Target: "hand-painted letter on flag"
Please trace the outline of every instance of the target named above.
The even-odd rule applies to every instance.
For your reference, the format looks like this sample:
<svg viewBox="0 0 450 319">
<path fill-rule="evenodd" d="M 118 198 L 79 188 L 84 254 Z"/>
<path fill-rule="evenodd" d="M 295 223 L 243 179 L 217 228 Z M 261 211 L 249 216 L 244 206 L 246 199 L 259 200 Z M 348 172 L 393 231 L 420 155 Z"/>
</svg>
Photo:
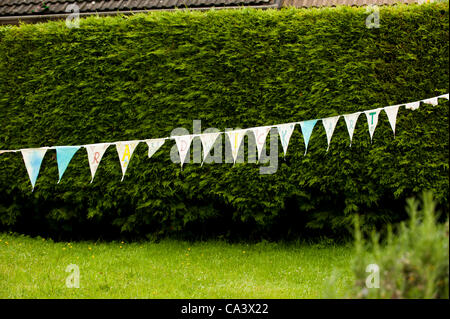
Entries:
<svg viewBox="0 0 450 319">
<path fill-rule="evenodd" d="M 56 151 L 57 161 L 58 166 L 59 178 L 58 183 L 59 183 L 66 169 L 75 153 L 80 149 L 80 146 L 57 146 L 59 147 L 55 147 Z"/>
<path fill-rule="evenodd" d="M 350 147 L 352 144 L 352 139 L 356 123 L 361 112 L 355 112 L 357 113 L 348 114 L 344 115 L 344 117 L 347 127 L 350 139 Z"/>
<path fill-rule="evenodd" d="M 397 119 L 398 110 L 400 106 L 401 105 L 396 105 L 392 106 L 389 106 L 384 108 L 384 110 L 386 113 L 388 117 L 389 122 L 393 131 L 395 138 L 396 117 Z"/>
<path fill-rule="evenodd" d="M 163 138 L 159 139 L 149 139 L 145 140 L 148 146 L 148 157 L 151 158 L 161 146 L 165 143 L 165 139 Z"/>
<path fill-rule="evenodd" d="M 33 149 L 21 149 L 21 151 L 25 164 L 28 173 L 32 186 L 32 192 L 34 189 L 35 185 L 40 169 L 43 159 L 48 148 L 35 148 Z"/>
<path fill-rule="evenodd" d="M 217 139 L 217 137 L 222 133 L 220 132 L 213 132 L 211 133 L 205 133 L 200 135 L 200 137 L 203 149 L 203 158 L 202 165 L 210 151 L 212 147 Z"/>
<path fill-rule="evenodd" d="M 192 135 L 185 135 L 181 136 L 174 136 L 180 157 L 181 165 L 182 167 L 186 157 L 186 156 L 190 149 L 190 145 L 192 141 L 193 137 Z"/>
<path fill-rule="evenodd" d="M 87 149 L 89 163 L 92 177 L 91 182 L 92 184 L 97 169 L 102 158 L 106 150 L 110 145 L 110 143 L 100 143 L 96 144 L 93 144 L 85 145 L 86 151 Z"/>
<path fill-rule="evenodd" d="M 328 152 L 329 148 L 331 139 L 337 123 L 339 119 L 340 116 L 333 116 L 335 117 L 331 117 L 322 119 L 322 123 L 325 129 L 327 138 L 328 145 L 327 150 Z"/>
<path fill-rule="evenodd" d="M 232 155 L 234 163 L 236 162 L 238 151 L 243 138 L 246 134 L 246 130 L 236 130 L 234 131 L 230 131 L 226 132 L 227 135 L 229 139 L 231 146 Z"/>
<path fill-rule="evenodd" d="M 305 154 L 306 156 L 308 145 L 312 131 L 317 121 L 318 120 L 308 120 L 310 121 L 306 121 L 300 122 L 301 129 L 305 144 Z"/>
<path fill-rule="evenodd" d="M 264 147 L 266 140 L 268 134 L 271 128 L 272 127 L 256 127 L 258 128 L 253 128 L 252 130 L 254 134 L 257 148 L 258 152 L 258 160 L 260 159 L 262 151 Z"/>
<path fill-rule="evenodd" d="M 378 120 L 379 114 L 381 109 L 373 109 L 375 110 L 371 110 L 365 111 L 365 113 L 367 118 L 369 130 L 371 141 L 378 122 Z"/>
<path fill-rule="evenodd" d="M 118 154 L 122 170 L 122 177 L 121 181 L 123 181 L 125 173 L 129 164 L 131 160 L 131 158 L 135 149 L 139 143 L 139 141 L 126 141 L 122 142 L 118 142 L 116 143 L 116 147 Z"/>
<path fill-rule="evenodd" d="M 290 138 L 293 132 L 295 125 L 295 123 L 290 123 L 286 124 L 278 125 L 277 127 L 282 145 L 284 153 L 284 157 L 286 154 Z"/>
</svg>

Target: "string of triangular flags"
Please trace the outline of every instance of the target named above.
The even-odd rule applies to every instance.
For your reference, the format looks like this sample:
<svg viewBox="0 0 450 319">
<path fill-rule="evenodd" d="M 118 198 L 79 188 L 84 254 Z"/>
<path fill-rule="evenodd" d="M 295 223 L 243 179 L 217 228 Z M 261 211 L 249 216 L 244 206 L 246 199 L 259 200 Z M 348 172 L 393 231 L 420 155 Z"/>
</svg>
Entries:
<svg viewBox="0 0 450 319">
<path fill-rule="evenodd" d="M 219 135 L 225 132 L 209 133 L 175 136 L 163 138 L 128 141 L 123 141 L 73 146 L 60 146 L 20 149 L 21 150 L 0 150 L 0 154 L 11 152 L 21 152 L 32 186 L 33 191 L 39 173 L 42 162 L 47 150 L 54 149 L 56 153 L 59 177 L 58 182 L 59 183 L 73 156 L 83 146 L 87 151 L 91 174 L 91 184 L 94 178 L 96 171 L 105 152 L 109 146 L 115 145 L 121 166 L 123 179 L 135 149 L 140 142 L 145 142 L 148 146 L 148 155 L 150 159 L 164 143 L 168 139 L 175 139 L 180 158 L 181 167 L 189 151 L 192 140 L 196 137 L 200 137 L 203 150 L 203 163 Z M 235 164 L 241 142 L 248 131 L 254 132 L 259 160 L 266 141 L 267 136 L 271 128 L 277 128 L 283 149 L 284 155 L 286 155 L 290 138 L 292 134 L 296 124 L 300 124 L 302 134 L 304 139 L 306 156 L 309 141 L 314 127 L 318 121 L 322 121 L 326 134 L 328 146 L 328 151 L 334 130 L 341 115 L 326 118 L 259 127 L 229 131 L 224 133 L 228 136 L 231 146 L 231 153 Z M 449 100 L 449 93 L 413 102 L 400 104 L 343 115 L 349 134 L 351 147 L 353 134 L 357 120 L 362 113 L 366 114 L 371 141 L 378 122 L 380 112 L 384 109 L 395 137 L 396 120 L 399 107 L 404 105 L 406 109 L 415 110 L 419 108 L 421 102 L 433 105 L 438 105 L 438 98 L 444 98 Z"/>
</svg>

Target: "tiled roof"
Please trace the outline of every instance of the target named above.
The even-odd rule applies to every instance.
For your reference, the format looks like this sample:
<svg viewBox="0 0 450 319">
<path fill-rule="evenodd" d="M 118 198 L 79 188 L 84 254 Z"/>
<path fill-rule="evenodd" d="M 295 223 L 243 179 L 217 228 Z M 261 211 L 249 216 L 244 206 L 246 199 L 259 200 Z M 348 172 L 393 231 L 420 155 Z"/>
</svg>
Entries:
<svg viewBox="0 0 450 319">
<path fill-rule="evenodd" d="M 417 3 L 419 0 L 283 0 L 283 6 L 308 7 L 315 7 L 336 6 L 340 5 L 355 6 L 378 5 L 378 6 L 385 5 L 391 5 L 399 3 L 406 3 L 404 4 Z"/>
<path fill-rule="evenodd" d="M 217 8 L 234 8 L 244 6 L 248 7 L 267 8 L 278 8 L 282 6 L 309 7 L 318 7 L 342 5 L 354 6 L 375 5 L 391 5 L 397 3 L 415 3 L 420 0 L 0 0 L 0 24 L 16 24 L 20 21 L 36 22 L 49 19 L 56 19 L 70 15 L 73 11 L 68 10 L 68 5 L 76 3 L 78 7 L 80 15 L 99 14 L 113 14 L 119 12 L 123 13 L 153 10 L 169 10 L 177 8 L 206 9 L 214 7 Z"/>
<path fill-rule="evenodd" d="M 166 9 L 183 8 L 188 7 L 192 8 L 213 7 L 260 6 L 274 5 L 280 2 L 276 0 L 0 0 L 0 16 L 16 16 L 35 15 L 58 14 L 65 14 L 67 6 L 74 3 L 78 5 L 80 13 L 89 12 L 111 12 L 118 11 Z"/>
</svg>

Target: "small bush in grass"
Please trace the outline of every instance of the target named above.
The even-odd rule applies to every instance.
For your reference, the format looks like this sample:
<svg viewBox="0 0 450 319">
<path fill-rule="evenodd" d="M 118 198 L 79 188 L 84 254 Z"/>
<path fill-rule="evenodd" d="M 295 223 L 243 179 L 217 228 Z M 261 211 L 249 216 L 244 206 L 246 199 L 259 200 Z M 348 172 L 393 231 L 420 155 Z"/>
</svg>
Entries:
<svg viewBox="0 0 450 319">
<path fill-rule="evenodd" d="M 396 229 L 388 228 L 386 240 L 381 243 L 379 234 L 372 232 L 372 243 L 367 243 L 363 237 L 359 228 L 359 221 L 356 217 L 355 229 L 356 255 L 354 263 L 354 270 L 356 279 L 354 297 L 361 298 L 449 298 L 449 228 L 448 215 L 445 224 L 438 222 L 438 215 L 435 211 L 435 203 L 431 192 L 423 192 L 422 203 L 413 198 L 408 199 L 406 208 L 409 215 L 409 220 L 400 224 Z M 368 288 L 366 282 L 373 279 L 367 277 L 372 274 L 366 271 L 368 265 L 375 264 L 379 267 L 379 288 Z"/>
</svg>

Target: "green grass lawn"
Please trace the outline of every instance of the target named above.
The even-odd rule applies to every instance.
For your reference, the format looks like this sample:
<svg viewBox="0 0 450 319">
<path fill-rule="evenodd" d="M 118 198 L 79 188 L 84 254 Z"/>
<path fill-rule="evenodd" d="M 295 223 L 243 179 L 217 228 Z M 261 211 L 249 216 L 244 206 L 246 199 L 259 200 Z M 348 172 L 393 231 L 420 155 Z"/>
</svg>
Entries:
<svg viewBox="0 0 450 319">
<path fill-rule="evenodd" d="M 347 290 L 353 281 L 350 265 L 353 252 L 350 246 L 294 244 L 276 243 L 246 244 L 229 244 L 217 241 L 191 243 L 179 241 L 165 240 L 158 243 L 150 242 L 133 243 L 111 242 L 57 242 L 47 239 L 0 233 L 0 298 L 318 298 L 332 295 L 339 296 Z M 66 277 L 71 274 L 65 271 L 68 264 L 76 264 L 80 271 L 80 288 L 66 288 Z M 333 291 L 329 291 L 332 283 Z"/>
</svg>

